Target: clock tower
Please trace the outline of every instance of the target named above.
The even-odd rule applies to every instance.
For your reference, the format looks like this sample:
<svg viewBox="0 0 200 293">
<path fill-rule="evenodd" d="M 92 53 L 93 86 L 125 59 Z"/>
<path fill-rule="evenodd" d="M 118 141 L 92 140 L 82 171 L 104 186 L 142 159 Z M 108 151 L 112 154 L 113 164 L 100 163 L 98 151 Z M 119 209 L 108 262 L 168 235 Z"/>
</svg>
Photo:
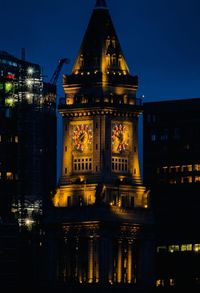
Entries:
<svg viewBox="0 0 200 293">
<path fill-rule="evenodd" d="M 94 9 L 71 74 L 64 76 L 63 85 L 66 98 L 60 102 L 58 109 L 63 119 L 63 143 L 62 172 L 58 187 L 52 202 L 51 216 L 52 226 L 57 236 L 54 243 L 55 251 L 54 255 L 57 265 L 57 271 L 54 278 L 68 286 L 72 281 L 78 285 L 85 284 L 92 284 L 97 286 L 106 285 L 108 289 L 113 286 L 129 286 L 134 289 L 152 285 L 152 262 L 153 244 L 151 232 L 152 218 L 149 203 L 148 193 L 142 183 L 140 172 L 138 154 L 138 118 L 142 111 L 142 102 L 136 96 L 138 85 L 138 77 L 131 75 L 115 30 L 105 1 L 98 0 Z"/>
</svg>

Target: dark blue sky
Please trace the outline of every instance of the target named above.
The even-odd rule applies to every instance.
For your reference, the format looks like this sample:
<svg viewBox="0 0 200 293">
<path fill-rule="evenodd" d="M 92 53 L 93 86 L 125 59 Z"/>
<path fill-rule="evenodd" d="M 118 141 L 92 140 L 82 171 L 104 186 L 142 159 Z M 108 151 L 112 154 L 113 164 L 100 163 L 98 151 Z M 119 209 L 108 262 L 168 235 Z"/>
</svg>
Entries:
<svg viewBox="0 0 200 293">
<path fill-rule="evenodd" d="M 144 101 L 200 97 L 200 0 L 107 0 L 111 15 L 131 72 L 139 76 L 139 86 L 138 97 L 144 94 Z M 28 60 L 42 65 L 43 71 L 48 81 L 55 70 L 59 58 L 67 57 L 71 60 L 70 64 L 65 66 L 62 73 L 69 73 L 77 54 L 94 5 L 96 0 L 58 0 L 54 1 L 40 0 L 12 0 L 8 1 L 1 1 L 0 10 L 0 50 L 5 50 L 19 57 L 21 47 L 26 48 L 26 55 Z M 59 97 L 64 94 L 59 86 Z"/>
</svg>

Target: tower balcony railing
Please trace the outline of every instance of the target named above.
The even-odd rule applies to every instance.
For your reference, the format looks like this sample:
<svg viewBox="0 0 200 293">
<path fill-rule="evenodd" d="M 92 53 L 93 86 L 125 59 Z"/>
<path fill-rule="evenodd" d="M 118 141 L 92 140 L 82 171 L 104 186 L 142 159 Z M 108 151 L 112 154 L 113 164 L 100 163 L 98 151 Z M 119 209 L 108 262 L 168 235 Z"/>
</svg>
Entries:
<svg viewBox="0 0 200 293">
<path fill-rule="evenodd" d="M 115 97 L 109 98 L 111 97 L 105 97 L 104 99 L 91 97 L 87 96 L 82 96 L 78 97 L 74 97 L 76 98 L 72 101 L 69 101 L 68 98 L 60 98 L 58 106 L 58 109 L 62 109 L 65 108 L 69 109 L 78 108 L 97 107 L 105 107 L 114 108 L 112 107 L 119 108 L 117 107 L 124 108 L 133 108 L 137 107 L 140 108 L 143 106 L 143 102 L 141 98 L 133 98 L 128 101 L 124 101 L 123 97 Z"/>
</svg>

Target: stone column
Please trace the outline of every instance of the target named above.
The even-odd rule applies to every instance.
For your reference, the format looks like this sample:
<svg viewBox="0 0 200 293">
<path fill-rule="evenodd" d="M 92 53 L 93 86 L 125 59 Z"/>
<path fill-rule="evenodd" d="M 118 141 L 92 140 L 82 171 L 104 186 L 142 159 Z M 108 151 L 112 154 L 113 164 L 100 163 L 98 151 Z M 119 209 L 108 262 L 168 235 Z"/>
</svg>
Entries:
<svg viewBox="0 0 200 293">
<path fill-rule="evenodd" d="M 133 241 L 132 240 L 128 240 L 128 266 L 127 277 L 127 281 L 128 283 L 132 283 L 132 273 L 133 269 L 132 258 L 132 245 Z"/>
<path fill-rule="evenodd" d="M 108 279 L 110 284 L 114 283 L 113 282 L 113 243 L 111 238 L 109 238 L 108 241 Z"/>
<path fill-rule="evenodd" d="M 117 263 L 117 282 L 120 283 L 122 282 L 122 241 L 120 238 L 118 241 L 118 248 Z"/>
<path fill-rule="evenodd" d="M 91 283 L 94 281 L 94 277 L 93 273 L 94 269 L 94 249 L 93 244 L 94 246 L 93 239 L 91 236 L 88 241 L 88 282 Z"/>
<path fill-rule="evenodd" d="M 94 257 L 96 266 L 95 269 L 95 282 L 98 283 L 99 281 L 99 276 L 100 278 L 99 273 L 99 238 L 95 238 L 95 250 Z"/>
</svg>

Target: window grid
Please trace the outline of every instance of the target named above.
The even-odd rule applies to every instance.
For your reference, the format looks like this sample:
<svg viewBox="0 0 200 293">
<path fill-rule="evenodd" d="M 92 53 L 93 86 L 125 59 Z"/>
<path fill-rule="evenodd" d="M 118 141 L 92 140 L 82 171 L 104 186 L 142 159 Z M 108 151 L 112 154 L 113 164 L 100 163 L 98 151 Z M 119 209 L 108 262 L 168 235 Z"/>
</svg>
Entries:
<svg viewBox="0 0 200 293">
<path fill-rule="evenodd" d="M 127 173 L 128 171 L 128 160 L 127 158 L 119 157 L 121 158 L 117 157 L 112 157 L 112 171 L 117 172 Z"/>
<path fill-rule="evenodd" d="M 14 178 L 14 176 L 12 172 L 6 172 L 6 179 L 9 180 L 13 180 Z"/>
<path fill-rule="evenodd" d="M 73 171 L 76 172 L 87 172 L 92 171 L 92 158 L 90 157 L 81 157 L 79 158 L 74 158 L 73 163 Z"/>
</svg>

